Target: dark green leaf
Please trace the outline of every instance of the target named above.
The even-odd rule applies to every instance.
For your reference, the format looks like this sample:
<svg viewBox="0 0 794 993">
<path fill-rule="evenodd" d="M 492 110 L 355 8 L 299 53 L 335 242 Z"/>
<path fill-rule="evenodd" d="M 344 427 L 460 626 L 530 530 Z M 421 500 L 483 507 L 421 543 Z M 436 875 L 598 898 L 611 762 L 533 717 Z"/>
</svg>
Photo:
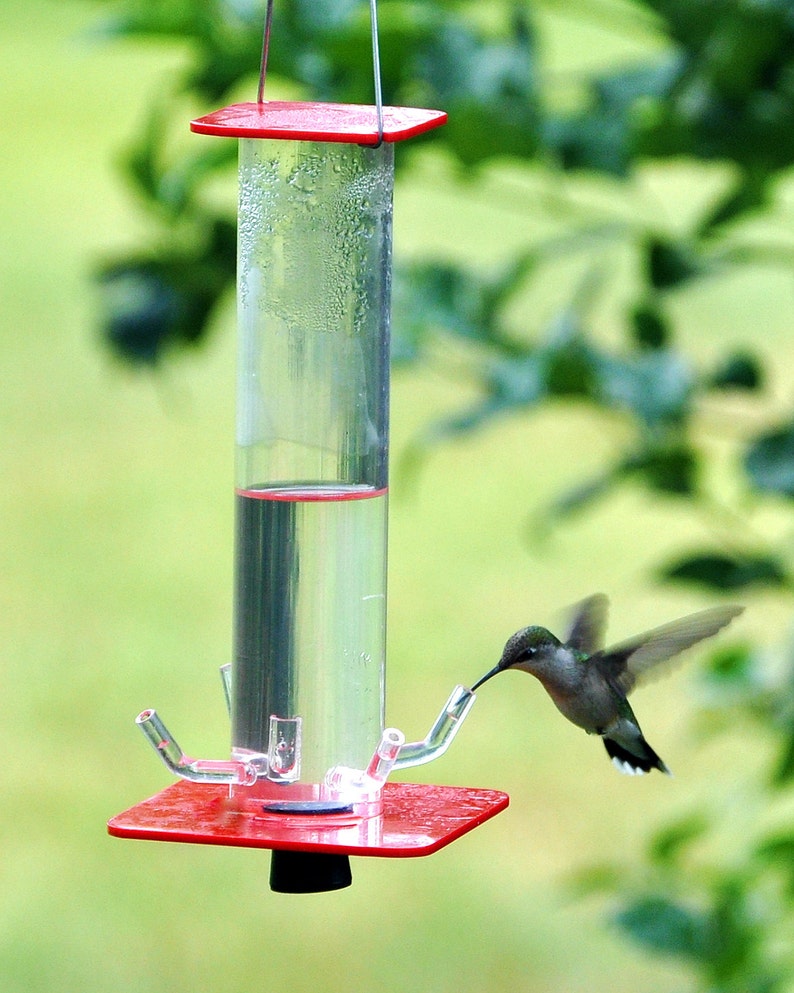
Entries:
<svg viewBox="0 0 794 993">
<path fill-rule="evenodd" d="M 106 341 L 114 352 L 133 363 L 154 364 L 160 356 L 166 342 L 173 337 L 173 329 L 177 321 L 180 305 L 177 293 L 157 272 L 142 266 L 118 267 L 102 275 L 101 282 L 104 309 L 106 314 L 104 330 Z"/>
<path fill-rule="evenodd" d="M 768 204 L 770 179 L 770 173 L 751 171 L 743 172 L 738 182 L 707 213 L 698 225 L 698 233 L 700 237 L 712 236 L 721 228 L 744 217 L 748 214 L 756 211 Z"/>
<path fill-rule="evenodd" d="M 652 237 L 645 246 L 646 269 L 650 285 L 654 288 L 662 290 L 677 287 L 702 274 L 703 268 L 695 259 L 687 246 Z"/>
<path fill-rule="evenodd" d="M 794 425 L 788 424 L 759 438 L 749 447 L 744 460 L 744 467 L 754 487 L 760 491 L 776 493 L 790 498 L 794 497 Z"/>
<path fill-rule="evenodd" d="M 543 369 L 543 376 L 548 396 L 569 396 L 596 397 L 598 390 L 600 367 L 600 357 L 596 351 L 583 336 L 575 332 L 571 334 L 552 340 L 540 350 L 539 356 Z"/>
<path fill-rule="evenodd" d="M 737 353 L 727 357 L 720 368 L 713 375 L 709 384 L 718 389 L 737 389 L 751 391 L 755 391 L 761 388 L 763 384 L 763 371 L 759 361 L 755 356 L 748 353 Z"/>
<path fill-rule="evenodd" d="M 657 64 L 637 66 L 594 78 L 588 90 L 587 106 L 581 111 L 566 115 L 550 115 L 544 126 L 544 139 L 564 169 L 596 171 L 623 178 L 627 175 L 636 155 L 637 106 L 645 107 L 649 101 L 663 97 L 674 81 L 677 71 L 675 60 L 663 60 Z"/>
<path fill-rule="evenodd" d="M 705 960 L 709 953 L 708 928 L 707 921 L 703 914 L 662 896 L 649 896 L 640 898 L 629 904 L 615 916 L 615 921 L 634 942 L 652 952 L 695 960 Z"/>
<path fill-rule="evenodd" d="M 579 170 L 601 172 L 620 177 L 626 176 L 631 159 L 626 121 L 609 111 L 592 110 L 577 117 L 563 118 L 550 118 L 544 126 L 544 140 L 554 153 L 563 169 L 570 171 Z"/>
<path fill-rule="evenodd" d="M 415 264 L 400 268 L 395 279 L 394 298 L 394 324 L 416 339 L 420 329 L 440 329 L 458 336 L 474 340 L 488 339 L 490 332 L 488 316 L 484 311 L 483 286 L 474 274 L 456 266 L 440 264 Z"/>
<path fill-rule="evenodd" d="M 632 334 L 635 341 L 641 348 L 658 349 L 663 348 L 669 343 L 670 335 L 668 322 L 658 307 L 650 303 L 640 303 L 633 308 L 629 316 Z"/>
<path fill-rule="evenodd" d="M 790 783 L 794 777 L 794 719 L 788 718 L 781 729 L 782 746 L 777 763 L 772 775 L 772 781 L 778 785 Z"/>
<path fill-rule="evenodd" d="M 419 68 L 429 88 L 428 100 L 449 110 L 450 116 L 443 139 L 464 163 L 472 164 L 501 155 L 531 157 L 537 149 L 539 112 L 536 89 L 534 39 L 524 11 L 515 6 L 513 22 L 503 37 L 489 38 L 479 33 L 467 21 L 446 18 L 420 57 Z"/>
<path fill-rule="evenodd" d="M 593 83 L 593 89 L 599 106 L 613 113 L 633 114 L 638 102 L 644 103 L 649 100 L 665 98 L 679 75 L 679 63 L 677 59 L 666 56 L 653 63 L 638 64 L 627 69 L 621 69 L 609 75 L 597 77 Z"/>
<path fill-rule="evenodd" d="M 751 890 L 754 881 L 741 869 L 724 872 L 713 887 L 712 906 L 710 925 L 710 946 L 711 972 L 718 982 L 731 983 L 736 989 L 738 982 L 743 992 L 751 982 L 756 989 L 763 988 L 765 969 L 757 954 L 766 927 Z"/>
<path fill-rule="evenodd" d="M 626 459 L 623 465 L 623 475 L 638 476 L 652 489 L 659 492 L 681 496 L 688 496 L 695 492 L 696 487 L 698 463 L 695 454 L 686 444 L 674 442 L 651 447 Z"/>
<path fill-rule="evenodd" d="M 773 556 L 746 554 L 703 553 L 689 555 L 663 568 L 660 573 L 664 579 L 695 584 L 708 588 L 725 591 L 742 589 L 755 585 L 779 587 L 787 585 L 788 577 L 782 564 Z"/>
<path fill-rule="evenodd" d="M 224 221 L 214 221 L 198 242 L 194 252 L 175 252 L 149 258 L 131 258 L 106 267 L 97 277 L 104 311 L 104 336 L 107 343 L 118 355 L 133 362 L 154 364 L 161 358 L 168 346 L 192 344 L 202 339 L 217 302 L 234 278 L 236 233 L 234 226 Z"/>
</svg>

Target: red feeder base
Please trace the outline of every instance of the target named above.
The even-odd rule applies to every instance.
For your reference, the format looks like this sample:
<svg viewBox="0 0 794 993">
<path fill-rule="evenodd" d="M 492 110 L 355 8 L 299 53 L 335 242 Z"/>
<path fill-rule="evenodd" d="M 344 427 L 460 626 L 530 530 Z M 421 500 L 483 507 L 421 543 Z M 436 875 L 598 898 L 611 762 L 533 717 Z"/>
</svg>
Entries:
<svg viewBox="0 0 794 993">
<path fill-rule="evenodd" d="M 115 837 L 258 848 L 318 854 L 394 857 L 424 856 L 434 853 L 505 809 L 509 802 L 508 794 L 493 790 L 387 782 L 384 788 L 383 814 L 362 820 L 347 813 L 317 816 L 264 812 L 260 815 L 235 810 L 228 798 L 228 786 L 178 781 L 156 795 L 113 817 L 108 823 L 108 832 Z"/>
</svg>

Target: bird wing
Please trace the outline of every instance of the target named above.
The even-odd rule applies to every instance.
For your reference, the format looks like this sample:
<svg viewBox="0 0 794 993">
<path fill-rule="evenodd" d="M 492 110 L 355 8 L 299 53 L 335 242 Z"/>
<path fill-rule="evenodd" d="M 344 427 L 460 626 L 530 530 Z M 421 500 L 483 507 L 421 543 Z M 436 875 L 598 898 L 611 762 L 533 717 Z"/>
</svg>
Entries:
<svg viewBox="0 0 794 993">
<path fill-rule="evenodd" d="M 601 593 L 592 595 L 575 606 L 570 629 L 565 642 L 573 649 L 591 655 L 602 646 L 608 611 L 608 597 Z"/>
<path fill-rule="evenodd" d="M 597 658 L 597 663 L 607 677 L 627 695 L 637 684 L 648 680 L 650 672 L 663 663 L 673 659 L 680 653 L 699 642 L 716 634 L 745 608 L 739 606 L 725 606 L 705 610 L 676 620 L 633 638 L 606 651 Z M 657 670 L 658 676 L 663 673 Z"/>
</svg>

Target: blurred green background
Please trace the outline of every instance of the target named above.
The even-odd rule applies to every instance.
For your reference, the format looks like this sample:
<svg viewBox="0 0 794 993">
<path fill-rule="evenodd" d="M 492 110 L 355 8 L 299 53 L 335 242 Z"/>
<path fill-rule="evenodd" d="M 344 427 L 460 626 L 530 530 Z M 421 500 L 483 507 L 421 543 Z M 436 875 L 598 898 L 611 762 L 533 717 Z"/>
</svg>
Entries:
<svg viewBox="0 0 794 993">
<path fill-rule="evenodd" d="M 0 819 L 0 986 L 6 993 L 289 989 L 434 991 L 547 990 L 661 991 L 684 987 L 683 970 L 639 955 L 605 923 L 603 901 L 575 899 L 564 883 L 571 871 L 638 849 L 651 823 L 675 817 L 706 796 L 740 833 L 743 806 L 725 790 L 727 770 L 745 769 L 757 760 L 743 730 L 693 749 L 691 668 L 639 695 L 635 707 L 651 741 L 678 776 L 626 780 L 611 769 L 600 745 L 561 721 L 537 684 L 510 674 L 483 694 L 450 753 L 407 778 L 505 789 L 513 798 L 508 811 L 440 854 L 420 860 L 354 860 L 352 888 L 335 894 L 291 898 L 269 892 L 266 853 L 112 840 L 105 834 L 106 819 L 169 782 L 132 722 L 142 707 L 156 706 L 190 753 L 221 757 L 228 752 L 228 731 L 217 668 L 229 657 L 231 636 L 233 301 L 208 346 L 155 373 L 136 373 L 113 362 L 99 346 L 89 273 L 101 256 L 133 245 L 142 223 L 116 177 L 113 161 L 182 57 L 173 47 L 108 43 L 90 35 L 97 11 L 89 4 L 5 0 L 0 8 L 0 90 L 5 118 L 0 188 L 3 374 L 0 389 L 0 649 L 6 710 L 1 729 L 4 804 Z M 671 544 L 698 537 L 697 522 L 638 490 L 625 490 L 590 515 L 575 519 L 540 548 L 526 541 L 526 516 L 580 471 L 594 470 L 613 445 L 601 421 L 573 405 L 551 405 L 529 420 L 515 414 L 499 427 L 438 449 L 415 485 L 395 474 L 391 512 L 387 721 L 420 738 L 455 682 L 469 683 L 494 662 L 508 633 L 531 621 L 559 627 L 565 606 L 598 589 L 611 594 L 614 641 L 701 605 L 691 591 L 652 586 L 647 569 Z M 432 246 L 486 260 L 521 242 L 530 222 L 499 197 L 469 203 L 424 168 L 401 181 L 395 203 L 395 247 L 406 256 Z M 770 291 L 761 277 L 735 295 L 696 293 L 688 302 L 698 355 L 708 358 L 724 346 L 726 317 L 737 339 L 749 332 Z M 461 400 L 461 388 L 425 367 L 396 376 L 393 392 L 394 461 L 427 421 Z M 789 620 L 782 598 L 755 592 L 737 630 L 757 641 Z M 784 366 L 794 355 L 786 315 L 767 313 L 764 349 Z M 659 195 L 686 200 L 688 175 L 674 165 L 643 178 Z"/>
</svg>

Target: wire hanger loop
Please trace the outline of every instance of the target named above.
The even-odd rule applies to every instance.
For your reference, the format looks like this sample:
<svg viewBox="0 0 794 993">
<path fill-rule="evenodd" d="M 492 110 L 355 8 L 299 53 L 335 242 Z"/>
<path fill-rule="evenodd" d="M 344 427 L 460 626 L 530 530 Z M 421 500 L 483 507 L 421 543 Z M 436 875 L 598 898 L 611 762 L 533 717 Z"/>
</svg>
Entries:
<svg viewBox="0 0 794 993">
<path fill-rule="evenodd" d="M 384 121 L 380 57 L 378 31 L 377 0 L 369 0 L 372 47 L 373 74 L 377 127 L 377 141 L 374 147 L 379 147 L 384 141 Z M 274 0 L 267 0 L 262 43 L 259 77 L 257 95 L 257 103 L 261 106 L 265 103 L 264 95 L 272 24 Z"/>
</svg>

